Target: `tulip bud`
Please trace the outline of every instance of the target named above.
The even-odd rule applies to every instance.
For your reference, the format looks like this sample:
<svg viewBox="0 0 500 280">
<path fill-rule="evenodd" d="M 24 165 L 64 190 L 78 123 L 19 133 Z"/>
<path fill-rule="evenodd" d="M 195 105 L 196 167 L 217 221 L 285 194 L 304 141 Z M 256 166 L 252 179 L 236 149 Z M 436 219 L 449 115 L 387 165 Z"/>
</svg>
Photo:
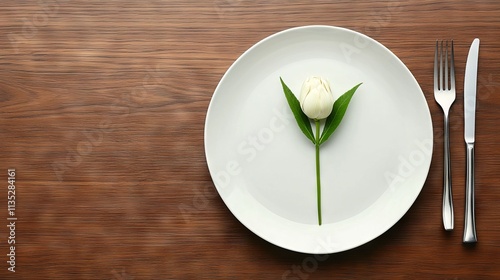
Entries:
<svg viewBox="0 0 500 280">
<path fill-rule="evenodd" d="M 328 82 L 320 77 L 312 76 L 305 80 L 302 86 L 299 102 L 300 102 L 301 108 L 305 115 L 311 119 L 318 120 L 324 119 L 330 115 L 332 111 L 334 102 L 335 101 Z"/>
</svg>

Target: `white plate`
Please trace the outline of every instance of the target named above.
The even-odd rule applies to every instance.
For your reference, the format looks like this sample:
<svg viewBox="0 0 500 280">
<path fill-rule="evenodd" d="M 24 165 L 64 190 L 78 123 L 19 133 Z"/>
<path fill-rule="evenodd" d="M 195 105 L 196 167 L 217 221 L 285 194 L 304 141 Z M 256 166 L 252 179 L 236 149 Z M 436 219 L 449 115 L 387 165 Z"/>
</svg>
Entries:
<svg viewBox="0 0 500 280">
<path fill-rule="evenodd" d="M 257 43 L 237 59 L 224 75 L 214 93 L 208 111 L 205 126 L 205 150 L 209 170 L 220 196 L 237 219 L 257 235 L 276 245 L 290 250 L 307 253 L 332 253 L 347 250 L 368 242 L 388 230 L 408 211 L 423 187 L 430 165 L 433 147 L 433 138 L 431 116 L 424 96 L 417 82 L 405 65 L 389 50 L 376 41 L 364 35 L 348 29 L 326 26 L 305 26 L 282 31 Z M 288 106 L 279 81 L 281 76 L 295 94 L 299 93 L 302 82 L 311 75 L 319 75 L 329 80 L 335 94 L 339 95 L 358 83 L 364 82 L 354 96 L 342 123 L 329 140 L 321 146 L 323 225 L 317 226 L 315 163 L 314 146 L 300 131 Z"/>
</svg>

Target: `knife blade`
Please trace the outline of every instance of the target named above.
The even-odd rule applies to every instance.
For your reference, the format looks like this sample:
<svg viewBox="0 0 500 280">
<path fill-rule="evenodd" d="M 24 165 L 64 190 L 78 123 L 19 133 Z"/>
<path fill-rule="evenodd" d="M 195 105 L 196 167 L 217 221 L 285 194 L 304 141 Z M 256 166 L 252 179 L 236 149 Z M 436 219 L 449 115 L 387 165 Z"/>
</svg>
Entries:
<svg viewBox="0 0 500 280">
<path fill-rule="evenodd" d="M 477 238 L 475 222 L 474 197 L 475 188 L 474 183 L 474 155 L 475 133 L 476 96 L 477 90 L 477 75 L 480 39 L 476 38 L 473 41 L 469 50 L 466 64 L 464 84 L 464 137 L 467 151 L 466 196 L 465 215 L 463 241 L 465 243 L 472 243 L 477 242 Z"/>
</svg>

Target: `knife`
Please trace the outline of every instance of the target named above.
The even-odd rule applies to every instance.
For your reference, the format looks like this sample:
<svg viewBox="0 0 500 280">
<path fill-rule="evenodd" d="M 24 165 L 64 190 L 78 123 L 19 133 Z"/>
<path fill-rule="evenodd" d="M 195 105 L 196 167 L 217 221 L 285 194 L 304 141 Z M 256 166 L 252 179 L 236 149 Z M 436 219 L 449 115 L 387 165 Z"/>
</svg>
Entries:
<svg viewBox="0 0 500 280">
<path fill-rule="evenodd" d="M 463 239 L 463 243 L 472 243 L 477 242 L 476 228 L 475 225 L 474 196 L 474 155 L 475 133 L 476 92 L 477 90 L 477 73 L 478 65 L 479 45 L 480 41 L 477 37 L 472 43 L 468 54 L 465 72 L 464 87 L 464 137 L 466 145 L 467 155 L 467 162 L 466 167 L 467 171 L 466 176 L 466 194 L 465 215 L 465 219 Z"/>
</svg>

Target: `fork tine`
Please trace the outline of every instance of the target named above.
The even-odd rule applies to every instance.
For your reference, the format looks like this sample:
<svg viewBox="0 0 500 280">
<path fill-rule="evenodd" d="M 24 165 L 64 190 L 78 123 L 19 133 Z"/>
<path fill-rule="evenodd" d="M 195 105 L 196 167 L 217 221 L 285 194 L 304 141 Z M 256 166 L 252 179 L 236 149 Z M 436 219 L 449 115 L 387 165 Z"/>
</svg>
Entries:
<svg viewBox="0 0 500 280">
<path fill-rule="evenodd" d="M 454 51 L 453 40 L 451 40 L 451 58 L 450 65 L 451 63 L 450 70 L 451 74 L 450 75 L 450 88 L 453 89 L 455 88 L 455 78 L 454 61 Z"/>
<path fill-rule="evenodd" d="M 448 59 L 448 41 L 446 41 L 445 52 L 445 66 L 444 82 L 445 80 L 444 90 L 448 90 L 449 89 L 448 84 L 449 76 Z"/>
<path fill-rule="evenodd" d="M 441 45 L 439 47 L 439 90 L 443 90 L 443 41 L 441 41 Z"/>
<path fill-rule="evenodd" d="M 439 43 L 439 42 L 440 41 L 436 40 L 435 54 L 434 61 L 434 90 L 437 91 L 438 89 L 438 74 L 439 76 L 438 69 L 438 55 L 439 47 L 438 49 Z"/>
</svg>

